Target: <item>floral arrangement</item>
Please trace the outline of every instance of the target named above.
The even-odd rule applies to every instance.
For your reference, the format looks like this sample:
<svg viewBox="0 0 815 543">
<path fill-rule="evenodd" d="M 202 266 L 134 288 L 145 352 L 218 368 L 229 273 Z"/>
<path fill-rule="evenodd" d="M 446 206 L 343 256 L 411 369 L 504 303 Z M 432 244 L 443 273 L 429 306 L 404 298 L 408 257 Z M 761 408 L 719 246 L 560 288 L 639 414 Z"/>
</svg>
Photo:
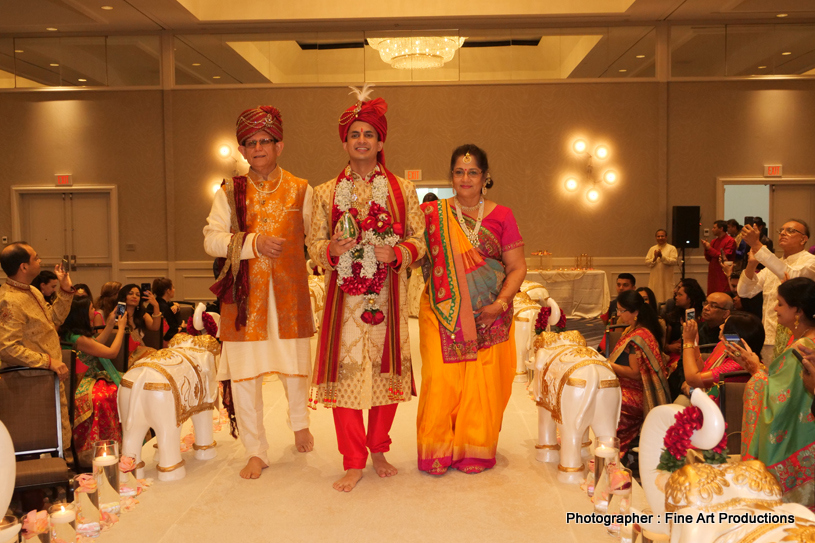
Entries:
<svg viewBox="0 0 815 543">
<path fill-rule="evenodd" d="M 393 223 L 391 213 L 387 210 L 388 190 L 388 180 L 377 165 L 372 181 L 372 199 L 369 204 L 368 214 L 360 223 L 356 246 L 339 257 L 339 261 L 336 268 L 338 275 L 338 286 L 348 295 L 363 295 L 365 299 L 365 308 L 360 318 L 365 323 L 376 325 L 384 321 L 384 315 L 376 303 L 376 299 L 382 288 L 388 272 L 387 266 L 376 259 L 374 247 L 395 247 L 403 233 L 402 225 Z M 353 180 L 347 172 L 338 180 L 332 212 L 332 221 L 337 222 L 346 212 L 356 219 L 359 211 L 352 206 L 355 199 Z"/>
<path fill-rule="evenodd" d="M 49 531 L 49 520 L 47 511 L 40 511 L 32 510 L 22 518 L 22 530 L 24 539 L 31 539 L 41 534 L 47 534 Z"/>
<path fill-rule="evenodd" d="M 686 456 L 691 446 L 690 442 L 694 432 L 703 427 L 703 417 L 701 409 L 695 406 L 688 406 L 676 414 L 675 418 L 676 422 L 667 430 L 664 440 L 664 447 L 657 469 L 668 472 L 673 472 L 683 467 L 686 463 Z M 719 444 L 711 450 L 700 450 L 706 464 L 721 464 L 727 462 L 727 436 L 726 431 Z"/>
<path fill-rule="evenodd" d="M 213 337 L 217 337 L 218 330 L 218 326 L 212 316 L 205 312 L 202 313 L 202 319 L 204 326 L 204 333 Z M 203 333 L 194 327 L 193 318 L 189 318 L 187 321 L 187 333 L 193 336 L 197 336 Z"/>
<path fill-rule="evenodd" d="M 548 306 L 543 306 L 538 313 L 535 324 L 535 334 L 538 335 L 544 331 L 545 331 L 551 316 L 552 309 Z M 559 331 L 563 331 L 566 326 L 566 318 L 565 314 L 562 310 L 561 313 L 560 318 L 555 326 Z"/>
<path fill-rule="evenodd" d="M 97 491 L 97 481 L 95 477 L 88 473 L 84 473 L 76 476 L 74 480 L 77 484 L 76 492 L 92 493 Z"/>
</svg>

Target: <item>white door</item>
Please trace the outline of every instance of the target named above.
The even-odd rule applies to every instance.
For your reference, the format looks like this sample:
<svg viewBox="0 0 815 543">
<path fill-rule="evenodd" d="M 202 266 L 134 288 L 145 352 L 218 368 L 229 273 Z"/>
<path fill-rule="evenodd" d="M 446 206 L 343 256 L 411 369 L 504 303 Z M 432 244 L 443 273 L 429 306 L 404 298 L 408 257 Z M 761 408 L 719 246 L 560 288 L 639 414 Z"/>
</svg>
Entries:
<svg viewBox="0 0 815 543">
<path fill-rule="evenodd" d="M 94 296 L 99 294 L 101 286 L 114 276 L 114 266 L 118 252 L 117 248 L 118 236 L 116 222 L 116 208 L 115 189 L 111 187 L 74 187 L 68 188 L 46 187 L 13 187 L 13 222 L 14 238 L 27 241 L 40 254 L 43 268 L 51 269 L 64 258 L 69 259 L 72 282 L 88 284 Z"/>
</svg>

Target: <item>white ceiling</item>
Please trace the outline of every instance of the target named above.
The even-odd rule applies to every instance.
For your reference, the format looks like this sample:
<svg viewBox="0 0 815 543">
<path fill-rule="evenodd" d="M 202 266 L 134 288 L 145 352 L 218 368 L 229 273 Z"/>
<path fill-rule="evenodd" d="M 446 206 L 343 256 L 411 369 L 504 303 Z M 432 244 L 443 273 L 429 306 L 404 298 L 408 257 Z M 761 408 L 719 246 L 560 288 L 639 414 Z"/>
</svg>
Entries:
<svg viewBox="0 0 815 543">
<path fill-rule="evenodd" d="M 2 0 L 0 4 L 0 35 L 13 36 L 38 34 L 91 33 L 103 34 L 168 30 L 186 32 L 218 32 L 248 29 L 290 28 L 300 30 L 416 28 L 460 28 L 464 26 L 504 27 L 538 25 L 562 26 L 579 25 L 652 24 L 661 21 L 677 22 L 815 22 L 815 0 L 443 0 L 389 0 L 381 2 L 339 2 L 335 0 L 240 0 L 233 2 L 222 0 Z M 778 20 L 777 13 L 787 13 L 788 17 Z M 47 32 L 48 27 L 57 28 L 57 32 Z M 101 6 L 111 6 L 113 10 L 103 10 Z"/>
</svg>

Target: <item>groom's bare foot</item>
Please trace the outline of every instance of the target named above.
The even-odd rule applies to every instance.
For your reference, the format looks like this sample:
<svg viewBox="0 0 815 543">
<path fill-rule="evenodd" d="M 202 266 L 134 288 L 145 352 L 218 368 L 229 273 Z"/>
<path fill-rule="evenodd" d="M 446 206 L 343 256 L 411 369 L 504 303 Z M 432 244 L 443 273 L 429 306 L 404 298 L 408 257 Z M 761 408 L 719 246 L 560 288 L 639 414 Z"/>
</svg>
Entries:
<svg viewBox="0 0 815 543">
<path fill-rule="evenodd" d="M 269 466 L 259 458 L 253 455 L 248 461 L 245 467 L 240 472 L 240 476 L 245 479 L 257 479 L 260 477 L 262 470 Z"/>
<path fill-rule="evenodd" d="M 294 432 L 295 438 L 295 443 L 296 447 L 299 452 L 309 452 L 313 450 L 314 446 L 314 440 L 313 436 L 308 428 L 306 428 Z"/>
<path fill-rule="evenodd" d="M 398 470 L 386 460 L 383 453 L 371 453 L 371 455 L 373 466 L 377 474 L 381 477 L 390 477 L 397 474 Z"/>
<path fill-rule="evenodd" d="M 362 469 L 349 469 L 344 476 L 333 484 L 334 489 L 340 492 L 351 492 L 362 477 Z"/>
</svg>

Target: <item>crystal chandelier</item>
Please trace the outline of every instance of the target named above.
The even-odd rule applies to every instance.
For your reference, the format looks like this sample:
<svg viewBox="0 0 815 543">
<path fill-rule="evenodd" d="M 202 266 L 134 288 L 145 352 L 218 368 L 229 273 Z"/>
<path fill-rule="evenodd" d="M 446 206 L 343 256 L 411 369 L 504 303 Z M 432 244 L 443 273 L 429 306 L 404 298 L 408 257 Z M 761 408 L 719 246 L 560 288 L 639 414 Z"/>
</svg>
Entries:
<svg viewBox="0 0 815 543">
<path fill-rule="evenodd" d="M 406 37 L 384 38 L 367 38 L 368 43 L 371 47 L 378 51 L 382 60 L 390 64 L 396 69 L 423 69 L 440 68 L 447 62 L 453 59 L 456 50 L 460 48 L 466 39 L 465 37 L 447 37 Z"/>
</svg>

